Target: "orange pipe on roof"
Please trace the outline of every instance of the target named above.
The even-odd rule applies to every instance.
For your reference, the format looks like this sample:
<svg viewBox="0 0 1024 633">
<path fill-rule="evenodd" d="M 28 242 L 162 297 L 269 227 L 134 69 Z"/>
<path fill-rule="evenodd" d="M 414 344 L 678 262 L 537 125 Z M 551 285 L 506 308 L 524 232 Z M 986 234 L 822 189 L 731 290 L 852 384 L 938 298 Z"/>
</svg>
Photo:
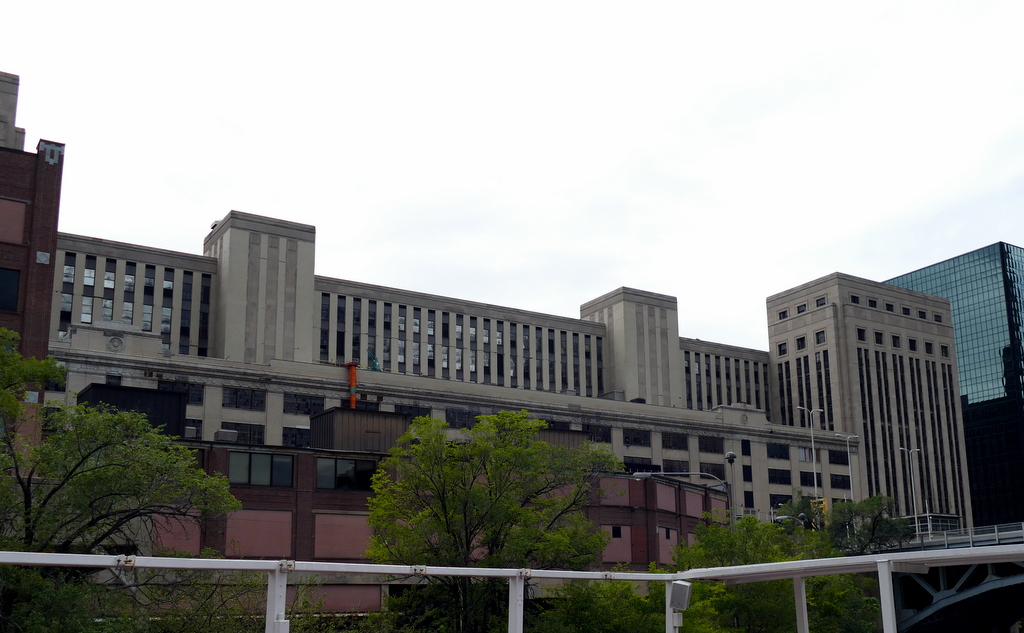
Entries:
<svg viewBox="0 0 1024 633">
<path fill-rule="evenodd" d="M 356 408 L 357 371 L 358 363 L 352 362 L 345 364 L 349 369 L 349 401 L 351 410 Z"/>
</svg>

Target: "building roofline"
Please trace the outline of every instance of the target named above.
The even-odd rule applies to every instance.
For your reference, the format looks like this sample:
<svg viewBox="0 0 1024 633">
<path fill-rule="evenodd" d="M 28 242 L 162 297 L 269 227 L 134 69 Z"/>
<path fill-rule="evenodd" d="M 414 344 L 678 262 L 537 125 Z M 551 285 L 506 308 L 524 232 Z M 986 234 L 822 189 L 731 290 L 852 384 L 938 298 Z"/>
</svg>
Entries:
<svg viewBox="0 0 1024 633">
<path fill-rule="evenodd" d="M 931 268 L 933 268 L 940 265 L 972 254 L 999 246 L 1010 246 L 1014 248 L 1024 250 L 1020 247 L 1003 241 L 999 241 L 994 243 L 941 260 L 898 275 L 887 280 L 884 283 L 888 284 L 898 278 L 903 277 Z"/>
</svg>

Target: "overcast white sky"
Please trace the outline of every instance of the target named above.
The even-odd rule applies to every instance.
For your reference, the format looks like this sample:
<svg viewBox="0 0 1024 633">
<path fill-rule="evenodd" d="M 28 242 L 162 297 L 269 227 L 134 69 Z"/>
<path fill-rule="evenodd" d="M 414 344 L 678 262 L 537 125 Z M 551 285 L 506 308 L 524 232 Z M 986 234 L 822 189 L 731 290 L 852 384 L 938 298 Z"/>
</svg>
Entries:
<svg viewBox="0 0 1024 633">
<path fill-rule="evenodd" d="M 210 224 L 233 209 L 313 224 L 318 232 L 317 274 L 577 317 L 580 304 L 623 285 L 679 297 L 680 335 L 763 349 L 767 346 L 765 297 L 836 270 L 879 281 L 1000 240 L 1024 244 L 1024 2 L 664 2 L 409 2 L 206 2 L 16 2 L 4 7 L 0 70 L 22 76 L 17 125 L 26 128 L 28 150 L 41 138 L 67 143 L 60 230 L 198 254 Z"/>
</svg>

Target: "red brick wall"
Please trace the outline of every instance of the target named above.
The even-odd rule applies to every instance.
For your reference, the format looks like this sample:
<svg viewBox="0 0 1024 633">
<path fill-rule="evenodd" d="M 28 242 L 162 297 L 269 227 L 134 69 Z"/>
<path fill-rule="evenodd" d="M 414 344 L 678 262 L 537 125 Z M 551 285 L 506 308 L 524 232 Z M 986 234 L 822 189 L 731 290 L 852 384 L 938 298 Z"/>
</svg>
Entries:
<svg viewBox="0 0 1024 633">
<path fill-rule="evenodd" d="M 63 264 L 56 261 L 56 246 L 63 163 L 63 145 L 40 141 L 38 153 L 34 154 L 15 150 L 0 149 L 0 198 L 25 204 L 22 238 L 16 244 L 13 240 L 0 242 L 0 267 L 20 271 L 17 312 L 0 311 L 0 326 L 20 332 L 22 338 L 21 351 L 25 356 L 42 357 L 47 356 L 51 307 L 54 299 L 53 291 L 54 267 Z M 49 263 L 37 263 L 37 253 L 49 253 Z"/>
</svg>

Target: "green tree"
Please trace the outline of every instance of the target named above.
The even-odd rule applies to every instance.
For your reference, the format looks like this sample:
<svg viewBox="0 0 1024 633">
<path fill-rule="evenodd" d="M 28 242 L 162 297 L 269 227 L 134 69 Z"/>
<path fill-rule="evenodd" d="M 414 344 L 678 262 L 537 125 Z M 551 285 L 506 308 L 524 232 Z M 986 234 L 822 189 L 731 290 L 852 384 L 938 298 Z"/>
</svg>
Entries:
<svg viewBox="0 0 1024 633">
<path fill-rule="evenodd" d="M 134 548 L 147 546 L 153 531 L 153 522 L 158 519 L 190 523 L 209 516 L 220 516 L 241 506 L 228 490 L 228 482 L 222 474 L 210 476 L 198 467 L 193 451 L 151 426 L 142 413 L 118 411 L 104 407 L 68 406 L 53 413 L 44 421 L 45 438 L 37 444 L 26 448 L 9 426 L 0 439 L 0 463 L 9 475 L 0 482 L 0 531 L 5 547 L 30 551 L 69 552 L 92 552 L 102 547 Z"/>
<path fill-rule="evenodd" d="M 914 529 L 911 520 L 895 517 L 895 500 L 885 496 L 873 496 L 858 502 L 838 502 L 830 511 L 826 529 L 835 547 L 845 555 L 857 555 L 895 549 L 914 539 Z"/>
<path fill-rule="evenodd" d="M 778 514 L 786 519 L 776 521 L 790 534 L 800 526 L 822 531 L 827 534 L 833 547 L 844 555 L 857 555 L 897 549 L 914 538 L 913 522 L 895 516 L 895 504 L 892 498 L 878 495 L 856 502 L 846 501 L 835 503 L 826 513 L 811 505 L 811 497 L 803 494 L 798 488 L 792 500 L 779 508 Z"/>
<path fill-rule="evenodd" d="M 825 533 L 797 526 L 788 532 L 779 525 L 762 523 L 752 517 L 745 517 L 733 526 L 711 523 L 698 525 L 695 545 L 679 547 L 675 559 L 677 568 L 683 570 L 707 567 L 742 565 L 839 556 Z M 724 631 L 742 631 L 762 633 L 788 632 L 795 629 L 795 603 L 791 579 L 729 585 L 695 583 L 690 607 L 684 614 L 684 630 L 688 633 L 706 633 Z M 878 611 L 877 601 L 869 597 L 872 582 L 863 576 L 844 575 L 812 578 L 807 581 L 808 612 L 812 630 L 842 633 L 866 633 L 874 629 Z"/>
<path fill-rule="evenodd" d="M 7 428 L 17 424 L 24 412 L 24 396 L 27 385 L 52 382 L 64 383 L 65 369 L 52 358 L 40 359 L 23 357 L 18 350 L 20 339 L 20 334 L 4 328 L 0 328 L 0 422 Z"/>
<path fill-rule="evenodd" d="M 527 620 L 526 629 L 532 633 L 659 633 L 664 631 L 664 583 L 650 583 L 646 592 L 639 592 L 637 584 L 631 581 L 591 581 L 573 580 L 549 592 L 550 597 L 544 600 L 546 608 Z"/>
<path fill-rule="evenodd" d="M 606 539 L 586 517 L 585 508 L 598 492 L 599 473 L 621 470 L 621 464 L 609 451 L 586 445 L 576 448 L 550 445 L 536 437 L 548 425 L 523 411 L 481 416 L 473 429 L 453 430 L 443 421 L 426 417 L 416 418 L 374 476 L 369 521 L 375 532 L 368 555 L 376 562 L 385 563 L 471 567 L 583 569 L 597 561 Z M 436 630 L 469 633 L 486 631 L 494 618 L 504 619 L 507 599 L 506 581 L 438 578 L 429 586 L 406 590 L 389 608 Z"/>
<path fill-rule="evenodd" d="M 22 405 L 27 384 L 63 379 L 63 370 L 52 360 L 24 359 L 17 351 L 18 335 L 0 328 L 0 410 L 4 423 L 0 436 L 0 505 L 0 547 L 5 549 L 59 553 L 148 548 L 156 520 L 189 522 L 239 509 L 240 504 L 230 493 L 224 476 L 208 476 L 198 467 L 193 452 L 149 424 L 144 415 L 83 406 L 63 407 L 43 421 L 43 439 L 33 443 L 18 432 L 33 412 Z M 66 631 L 89 630 L 95 626 L 93 606 L 101 588 L 91 583 L 87 574 L 79 570 L 8 568 L 0 569 L 0 631 Z"/>
</svg>

